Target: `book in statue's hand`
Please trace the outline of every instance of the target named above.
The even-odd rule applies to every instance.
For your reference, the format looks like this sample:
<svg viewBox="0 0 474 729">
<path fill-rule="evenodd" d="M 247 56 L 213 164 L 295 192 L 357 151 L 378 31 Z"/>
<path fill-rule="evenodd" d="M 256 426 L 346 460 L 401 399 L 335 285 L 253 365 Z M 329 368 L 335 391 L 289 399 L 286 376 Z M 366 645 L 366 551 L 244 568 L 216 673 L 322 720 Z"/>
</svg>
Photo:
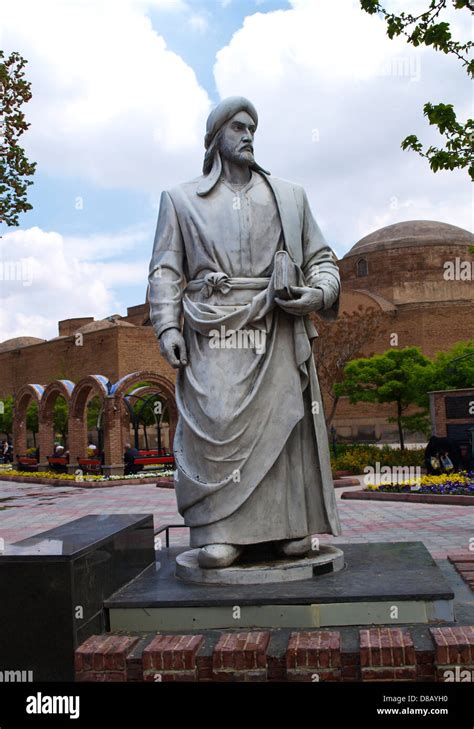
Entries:
<svg viewBox="0 0 474 729">
<path fill-rule="evenodd" d="M 293 298 L 291 291 L 291 287 L 297 285 L 297 274 L 295 265 L 291 260 L 286 250 L 280 250 L 275 253 L 274 260 L 274 288 L 276 297 L 285 300 L 289 300 Z"/>
</svg>

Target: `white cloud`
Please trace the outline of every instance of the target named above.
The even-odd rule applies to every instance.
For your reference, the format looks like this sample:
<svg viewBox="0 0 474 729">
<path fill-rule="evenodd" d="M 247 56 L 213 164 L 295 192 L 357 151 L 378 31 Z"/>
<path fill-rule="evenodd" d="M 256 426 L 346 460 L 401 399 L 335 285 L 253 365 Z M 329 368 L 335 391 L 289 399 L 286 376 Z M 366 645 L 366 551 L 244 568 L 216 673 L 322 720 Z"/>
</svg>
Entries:
<svg viewBox="0 0 474 729">
<path fill-rule="evenodd" d="M 259 112 L 259 127 L 256 138 L 256 159 L 275 175 L 302 183 L 307 189 L 316 217 L 328 239 L 341 255 L 362 236 L 383 225 L 406 219 L 434 219 L 469 228 L 471 224 L 471 189 L 465 172 L 431 172 L 426 162 L 412 152 L 400 150 L 400 141 L 415 132 L 423 142 L 439 144 L 441 139 L 422 115 L 425 101 L 453 103 L 460 113 L 468 114 L 470 82 L 458 61 L 430 49 L 412 48 L 401 38 L 389 40 L 383 19 L 363 13 L 357 0 L 318 2 L 310 0 L 293 0 L 291 9 L 255 14 L 246 18 L 242 28 L 236 32 L 227 46 L 218 52 L 214 72 L 220 97 L 241 94 L 253 100 Z M 420 9 L 420 2 L 402 2 L 405 11 Z M 451 14 L 459 26 L 461 13 L 453 10 Z M 391 2 L 389 9 L 398 7 Z"/>
<path fill-rule="evenodd" d="M 29 229 L 9 232 L 0 239 L 0 296 L 2 303 L 0 314 L 0 341 L 19 336 L 35 336 L 48 339 L 57 336 L 57 321 L 64 319 L 83 316 L 103 318 L 118 310 L 124 313 L 117 297 L 117 289 L 123 286 L 143 285 L 143 299 L 146 287 L 148 260 L 138 256 L 132 261 L 119 261 L 109 262 L 88 260 L 86 256 L 94 249 L 99 236 L 91 236 L 90 240 L 63 236 L 56 232 L 50 232 L 34 227 Z M 129 245 L 132 234 L 126 231 L 116 235 L 117 249 Z M 107 247 L 112 250 L 114 236 L 101 236 Z"/>
<path fill-rule="evenodd" d="M 186 4 L 169 0 L 130 0 L 93 2 L 19 1 L 3 5 L 3 49 L 17 50 L 28 60 L 27 75 L 32 83 L 33 97 L 26 110 L 31 127 L 23 138 L 29 154 L 38 164 L 38 170 L 52 174 L 80 178 L 103 186 L 136 188 L 155 192 L 188 174 L 189 169 L 199 169 L 202 158 L 203 129 L 210 104 L 207 94 L 200 86 L 193 69 L 167 47 L 164 39 L 154 29 L 146 13 L 148 7 L 180 11 L 187 8 Z"/>
<path fill-rule="evenodd" d="M 67 248 L 74 253 L 74 257 L 80 260 L 104 260 L 118 257 L 118 256 L 132 252 L 136 254 L 137 247 L 141 244 L 148 246 L 151 251 L 150 232 L 150 225 L 140 225 L 113 234 L 105 233 L 100 233 L 81 236 L 67 235 Z"/>
<path fill-rule="evenodd" d="M 205 33 L 209 27 L 209 23 L 207 19 L 204 15 L 200 14 L 193 14 L 188 20 L 188 24 L 191 29 L 200 33 Z"/>
<path fill-rule="evenodd" d="M 413 153 L 400 151 L 400 141 L 412 132 L 428 143 L 439 141 L 421 113 L 426 100 L 452 102 L 463 116 L 469 115 L 468 78 L 456 60 L 430 50 L 410 48 L 402 39 L 388 40 L 382 19 L 362 13 L 357 0 L 293 0 L 291 9 L 250 15 L 216 59 L 215 78 L 220 96 L 244 94 L 254 101 L 261 115 L 256 141 L 257 160 L 276 175 L 304 183 L 323 233 L 341 256 L 356 240 L 379 227 L 401 220 L 421 218 L 440 220 L 467 228 L 471 226 L 471 191 L 464 172 L 431 174 L 426 162 Z M 177 21 L 195 22 L 195 30 L 207 30 L 191 18 L 209 18 L 181 0 L 19 1 L 4 6 L 3 49 L 20 51 L 29 61 L 26 74 L 32 81 L 34 95 L 26 110 L 31 127 L 24 138 L 31 158 L 38 161 L 40 171 L 112 187 L 133 187 L 153 194 L 197 173 L 202 161 L 202 140 L 210 102 L 189 65 L 167 48 L 165 40 L 155 31 L 147 14 L 150 9 L 176 13 Z M 0 340 L 22 335 L 54 337 L 59 319 L 86 315 L 100 318 L 122 309 L 118 295 L 123 287 L 145 286 L 151 240 L 148 224 L 114 233 L 67 236 L 35 228 L 9 232 L 0 241 L 0 264 L 9 264 L 18 280 L 0 279 Z M 388 8 L 416 10 L 426 1 L 395 0 Z M 457 36 L 466 30 L 458 25 L 462 13 L 452 10 Z"/>
</svg>

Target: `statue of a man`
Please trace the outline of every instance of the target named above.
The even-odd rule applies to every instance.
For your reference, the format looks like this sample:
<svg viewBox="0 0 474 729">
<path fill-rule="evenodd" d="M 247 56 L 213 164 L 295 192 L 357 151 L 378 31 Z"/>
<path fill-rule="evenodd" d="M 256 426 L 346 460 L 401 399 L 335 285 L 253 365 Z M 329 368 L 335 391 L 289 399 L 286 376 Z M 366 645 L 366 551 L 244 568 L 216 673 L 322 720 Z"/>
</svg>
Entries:
<svg viewBox="0 0 474 729">
<path fill-rule="evenodd" d="M 176 394 L 179 417 L 174 443 L 176 466 L 175 484 L 178 508 L 190 530 L 190 545 L 199 548 L 198 563 L 202 568 L 225 567 L 235 562 L 247 545 L 273 542 L 275 553 L 286 558 L 304 556 L 311 548 L 311 534 L 341 533 L 331 473 L 327 431 L 310 341 L 318 335 L 308 315 L 314 311 L 327 318 L 337 317 L 340 282 L 335 257 L 312 216 L 304 189 L 300 186 L 271 176 L 255 162 L 253 145 L 259 117 L 252 103 L 241 96 L 224 99 L 211 113 L 207 122 L 203 175 L 162 193 L 149 277 L 150 316 L 162 353 L 177 370 Z"/>
</svg>

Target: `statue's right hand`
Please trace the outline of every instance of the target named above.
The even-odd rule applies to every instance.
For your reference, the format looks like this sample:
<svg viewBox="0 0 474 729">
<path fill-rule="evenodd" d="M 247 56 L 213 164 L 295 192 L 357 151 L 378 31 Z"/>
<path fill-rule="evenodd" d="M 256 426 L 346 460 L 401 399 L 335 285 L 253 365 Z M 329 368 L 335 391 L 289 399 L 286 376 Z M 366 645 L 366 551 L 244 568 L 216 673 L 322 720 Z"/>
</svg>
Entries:
<svg viewBox="0 0 474 729">
<path fill-rule="evenodd" d="M 162 354 L 173 368 L 177 368 L 187 365 L 187 354 L 185 342 L 183 337 L 179 330 L 175 328 L 171 328 L 164 331 L 159 338 L 161 355 Z"/>
</svg>

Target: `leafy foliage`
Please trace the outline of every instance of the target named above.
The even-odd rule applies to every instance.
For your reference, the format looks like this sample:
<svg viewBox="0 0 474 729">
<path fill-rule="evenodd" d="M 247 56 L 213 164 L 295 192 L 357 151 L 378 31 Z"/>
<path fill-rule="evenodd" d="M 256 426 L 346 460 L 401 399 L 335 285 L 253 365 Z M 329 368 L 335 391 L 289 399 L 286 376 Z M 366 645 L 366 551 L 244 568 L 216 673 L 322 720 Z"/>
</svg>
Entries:
<svg viewBox="0 0 474 729">
<path fill-rule="evenodd" d="M 388 445 L 379 446 L 375 445 L 351 444 L 343 445 L 338 443 L 337 450 L 337 458 L 331 455 L 331 459 L 333 471 L 338 470 L 347 470 L 354 474 L 362 474 L 365 468 L 370 466 L 375 469 L 378 463 L 380 467 L 422 467 L 424 464 L 424 448 L 404 450 L 397 448 L 393 448 Z"/>
<path fill-rule="evenodd" d="M 13 399 L 12 395 L 2 399 L 3 407 L 3 413 L 0 413 L 0 434 L 4 435 L 8 438 L 11 438 L 13 429 Z"/>
<path fill-rule="evenodd" d="M 396 403 L 396 416 L 391 422 L 397 422 L 401 449 L 404 449 L 403 423 L 402 418 L 406 413 L 407 408 L 417 402 L 419 389 L 415 373 L 420 369 L 429 365 L 430 360 L 422 354 L 419 347 L 407 347 L 403 349 L 392 349 L 369 358 L 362 358 L 351 361 L 345 368 L 343 382 L 335 384 L 334 389 L 337 394 L 348 396 L 351 403 L 363 402 L 376 403 Z M 427 415 L 421 411 L 420 416 Z"/>
<path fill-rule="evenodd" d="M 446 54 L 451 54 L 458 58 L 470 77 L 474 77 L 474 60 L 468 56 L 473 46 L 473 40 L 462 43 L 453 39 L 449 23 L 441 19 L 441 15 L 448 5 L 448 0 L 431 0 L 427 9 L 417 16 L 402 11 L 399 15 L 387 11 L 378 0 L 360 0 L 361 8 L 369 14 L 381 13 L 385 18 L 387 26 L 387 35 L 392 39 L 403 34 L 414 47 L 424 45 Z M 469 119 L 463 124 L 458 121 L 453 105 L 441 103 L 434 104 L 427 102 L 424 106 L 424 113 L 431 125 L 435 126 L 446 141 L 444 147 L 429 146 L 425 151 L 416 135 L 409 135 L 400 143 L 403 150 L 411 149 L 428 160 L 431 171 L 461 169 L 467 167 L 470 178 L 474 181 L 474 164 L 473 160 L 474 142 L 474 119 Z M 474 3 L 467 0 L 450 0 L 454 9 L 474 11 Z"/>
<path fill-rule="evenodd" d="M 63 397 L 59 396 L 55 401 L 53 411 L 53 415 L 54 433 L 60 435 L 61 441 L 64 446 L 67 444 L 68 428 L 68 421 L 69 409 L 67 403 Z"/>
<path fill-rule="evenodd" d="M 27 62 L 21 55 L 15 52 L 5 59 L 4 51 L 0 50 L 0 114 L 2 122 L 0 149 L 0 221 L 10 226 L 18 226 L 19 214 L 29 210 L 33 207 L 27 201 L 27 188 L 33 182 L 27 178 L 33 176 L 37 164 L 29 162 L 24 150 L 19 143 L 19 138 L 30 126 L 25 120 L 21 107 L 31 99 L 30 83 L 26 81 L 23 69 Z"/>
<path fill-rule="evenodd" d="M 416 367 L 414 373 L 418 380 L 418 393 L 415 402 L 422 407 L 428 407 L 428 392 L 431 391 L 474 387 L 474 340 L 463 342 L 458 342 L 448 351 L 438 352 L 428 366 L 422 369 Z"/>
<path fill-rule="evenodd" d="M 36 435 L 39 430 L 39 410 L 37 402 L 31 402 L 27 409 L 26 416 L 26 425 L 27 429 L 32 433 L 34 445 L 36 446 Z"/>
<path fill-rule="evenodd" d="M 397 422 L 401 447 L 404 448 L 403 432 L 422 432 L 428 436 L 430 430 L 428 416 L 429 391 L 474 387 L 474 340 L 464 342 L 458 342 L 448 351 L 439 352 L 432 360 L 422 354 L 418 347 L 409 347 L 398 350 L 391 349 L 384 353 L 367 358 L 359 358 L 348 363 L 344 370 L 344 379 L 334 385 L 335 394 L 348 396 L 351 403 L 363 402 L 378 403 L 395 403 L 397 411 L 396 416 L 388 418 L 388 422 Z M 405 412 L 411 406 L 417 406 L 422 409 L 414 413 Z"/>
</svg>

